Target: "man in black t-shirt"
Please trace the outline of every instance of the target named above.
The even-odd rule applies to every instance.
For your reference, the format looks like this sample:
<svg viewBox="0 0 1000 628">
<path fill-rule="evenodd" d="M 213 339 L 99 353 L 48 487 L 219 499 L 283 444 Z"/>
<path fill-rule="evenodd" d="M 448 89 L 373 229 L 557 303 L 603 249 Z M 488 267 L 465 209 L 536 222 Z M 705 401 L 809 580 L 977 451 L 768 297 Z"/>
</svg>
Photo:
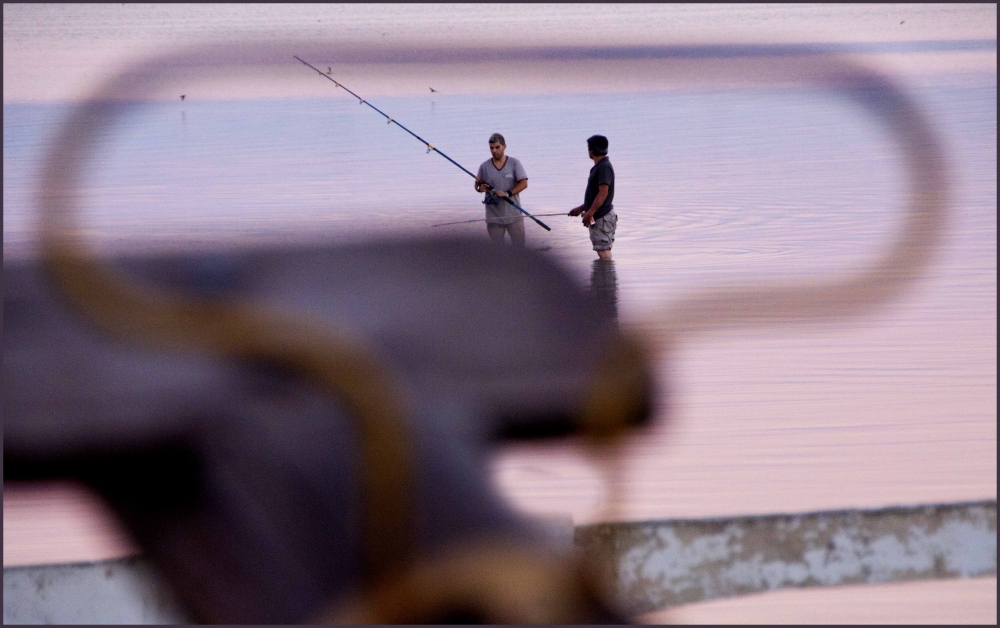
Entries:
<svg viewBox="0 0 1000 628">
<path fill-rule="evenodd" d="M 614 211 L 612 202 L 614 195 L 614 171 L 607 155 L 609 142 L 605 136 L 595 135 L 587 139 L 589 157 L 595 162 L 590 172 L 586 189 L 584 203 L 568 212 L 570 216 L 577 216 L 583 213 L 583 225 L 589 228 L 591 242 L 600 259 L 611 259 L 611 249 L 614 241 L 618 215 Z"/>
</svg>

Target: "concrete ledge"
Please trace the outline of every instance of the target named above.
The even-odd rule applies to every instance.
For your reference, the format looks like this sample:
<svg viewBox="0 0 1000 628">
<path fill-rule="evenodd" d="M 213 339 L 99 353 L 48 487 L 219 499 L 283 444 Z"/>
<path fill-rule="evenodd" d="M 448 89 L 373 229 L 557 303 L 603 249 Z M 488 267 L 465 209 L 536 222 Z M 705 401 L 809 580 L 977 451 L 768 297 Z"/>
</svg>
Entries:
<svg viewBox="0 0 1000 628">
<path fill-rule="evenodd" d="M 601 524 L 576 527 L 572 538 L 578 550 L 595 558 L 626 609 L 635 615 L 683 604 L 794 587 L 813 587 L 951 578 L 995 576 L 997 551 L 996 500 L 981 502 L 912 507 L 698 520 L 674 520 Z M 141 556 L 100 562 L 4 568 L 4 624 L 172 624 L 189 622 L 172 592 L 161 582 L 154 567 Z M 572 527 L 569 518 L 555 518 L 543 523 L 557 544 L 569 544 Z"/>
<path fill-rule="evenodd" d="M 601 524 L 577 527 L 574 540 L 579 549 L 597 559 L 605 578 L 629 613 L 639 614 L 683 604 L 794 587 L 812 587 L 987 576 L 996 575 L 997 537 L 997 510 L 995 501 L 872 510 L 857 510 L 720 519 Z"/>
<path fill-rule="evenodd" d="M 87 563 L 13 567 L 5 567 L 3 571 L 3 624 L 166 624 L 189 623 L 181 607 L 170 590 L 163 585 L 152 565 L 141 556 Z"/>
</svg>

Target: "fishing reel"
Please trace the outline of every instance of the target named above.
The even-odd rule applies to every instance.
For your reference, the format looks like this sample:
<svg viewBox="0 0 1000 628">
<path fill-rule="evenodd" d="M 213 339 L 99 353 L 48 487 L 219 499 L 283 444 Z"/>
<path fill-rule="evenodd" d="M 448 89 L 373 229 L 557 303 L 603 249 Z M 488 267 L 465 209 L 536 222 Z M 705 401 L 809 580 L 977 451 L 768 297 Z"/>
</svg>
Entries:
<svg viewBox="0 0 1000 628">
<path fill-rule="evenodd" d="M 496 196 L 496 193 L 494 189 L 490 187 L 487 187 L 486 193 L 482 203 L 487 206 L 492 205 L 500 205 L 500 197 Z"/>
</svg>

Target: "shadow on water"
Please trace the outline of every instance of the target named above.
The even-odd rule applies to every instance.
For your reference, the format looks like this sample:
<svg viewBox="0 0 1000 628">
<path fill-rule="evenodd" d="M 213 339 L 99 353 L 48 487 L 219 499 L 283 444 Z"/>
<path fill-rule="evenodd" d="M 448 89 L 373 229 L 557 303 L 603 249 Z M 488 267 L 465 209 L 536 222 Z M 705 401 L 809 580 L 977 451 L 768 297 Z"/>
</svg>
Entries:
<svg viewBox="0 0 1000 628">
<path fill-rule="evenodd" d="M 617 276 L 614 261 L 599 259 L 593 261 L 592 266 L 590 289 L 591 293 L 598 301 L 603 312 L 617 325 L 618 319 L 618 297 Z"/>
</svg>

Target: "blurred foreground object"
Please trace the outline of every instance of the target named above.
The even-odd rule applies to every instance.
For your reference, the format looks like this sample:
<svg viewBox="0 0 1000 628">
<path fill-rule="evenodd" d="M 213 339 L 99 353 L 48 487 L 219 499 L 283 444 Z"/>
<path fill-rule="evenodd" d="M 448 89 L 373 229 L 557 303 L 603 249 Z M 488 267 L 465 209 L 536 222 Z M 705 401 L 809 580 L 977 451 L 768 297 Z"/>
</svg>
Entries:
<svg viewBox="0 0 1000 628">
<path fill-rule="evenodd" d="M 94 487 L 106 498 L 199 621 L 282 623 L 310 620 L 329 602 L 417 562 L 464 547 L 458 571 L 481 572 L 516 544 L 535 559 L 515 561 L 525 573 L 566 573 L 570 580 L 551 591 L 556 598 L 578 586 L 563 567 L 570 564 L 534 525 L 511 512 L 489 483 L 487 447 L 498 439 L 582 432 L 600 364 L 632 346 L 604 321 L 602 309 L 553 264 L 537 254 L 496 252 L 476 240 L 370 243 L 334 249 L 256 251 L 223 255 L 117 259 L 114 264 L 151 286 L 172 288 L 211 302 L 267 304 L 366 338 L 404 401 L 405 425 L 369 452 L 360 441 L 356 410 L 289 366 L 248 354 L 227 359 L 181 348 L 162 350 L 112 341 L 56 296 L 38 264 L 5 265 L 5 480 L 74 477 Z M 384 457 L 409 488 L 399 512 L 368 513 L 371 492 L 387 490 L 365 472 L 373 465 L 368 455 Z M 632 370 L 622 361 L 614 373 L 633 378 L 631 424 L 646 419 L 652 394 L 649 374 L 637 353 Z M 375 517 L 402 517 L 406 527 L 383 529 L 407 538 L 377 540 L 399 549 L 373 565 L 366 552 Z M 522 615 L 484 615 L 478 605 L 492 583 L 485 583 L 466 600 L 440 599 L 464 617 L 508 624 Z M 552 622 L 593 622 L 613 615 L 585 607 L 587 595 L 583 588 L 564 614 L 536 617 Z M 443 608 L 413 609 L 421 620 L 442 620 Z M 548 610 L 553 600 L 542 598 L 530 607 Z M 393 459 L 400 444 L 406 448 L 406 459 Z M 401 610 L 393 621 L 414 620 Z M 580 325 L 597 331 L 580 337 Z"/>
<path fill-rule="evenodd" d="M 645 335 L 611 322 L 616 309 L 585 293 L 553 261 L 530 251 L 498 252 L 471 240 L 383 241 L 335 247 L 270 249 L 97 259 L 84 238 L 75 209 L 85 162 L 113 121 L 146 97 L 166 74 L 230 65 L 279 64 L 291 46 L 217 47 L 155 60 L 115 77 L 68 117 L 41 176 L 42 259 L 4 265 L 4 481 L 76 478 L 96 489 L 113 507 L 194 620 L 214 623 L 371 622 L 601 623 L 625 618 L 601 583 L 598 550 L 577 557 L 552 543 L 538 525 L 511 511 L 489 484 L 486 463 L 490 447 L 502 439 L 584 434 L 603 445 L 648 420 L 655 397 L 651 368 L 656 352 L 706 329 L 850 316 L 884 304 L 922 274 L 941 236 L 947 197 L 946 174 L 937 141 L 911 101 L 885 77 L 838 59 L 805 55 L 786 59 L 766 46 L 737 63 L 711 56 L 712 47 L 660 50 L 666 63 L 675 58 L 704 65 L 697 79 L 807 83 L 844 95 L 881 119 L 899 143 L 912 185 L 900 234 L 870 269 L 819 282 L 731 287 L 697 294 L 644 321 Z M 487 51 L 432 51 L 424 60 L 503 60 Z M 554 59 L 543 49 L 513 53 Z"/>
</svg>

